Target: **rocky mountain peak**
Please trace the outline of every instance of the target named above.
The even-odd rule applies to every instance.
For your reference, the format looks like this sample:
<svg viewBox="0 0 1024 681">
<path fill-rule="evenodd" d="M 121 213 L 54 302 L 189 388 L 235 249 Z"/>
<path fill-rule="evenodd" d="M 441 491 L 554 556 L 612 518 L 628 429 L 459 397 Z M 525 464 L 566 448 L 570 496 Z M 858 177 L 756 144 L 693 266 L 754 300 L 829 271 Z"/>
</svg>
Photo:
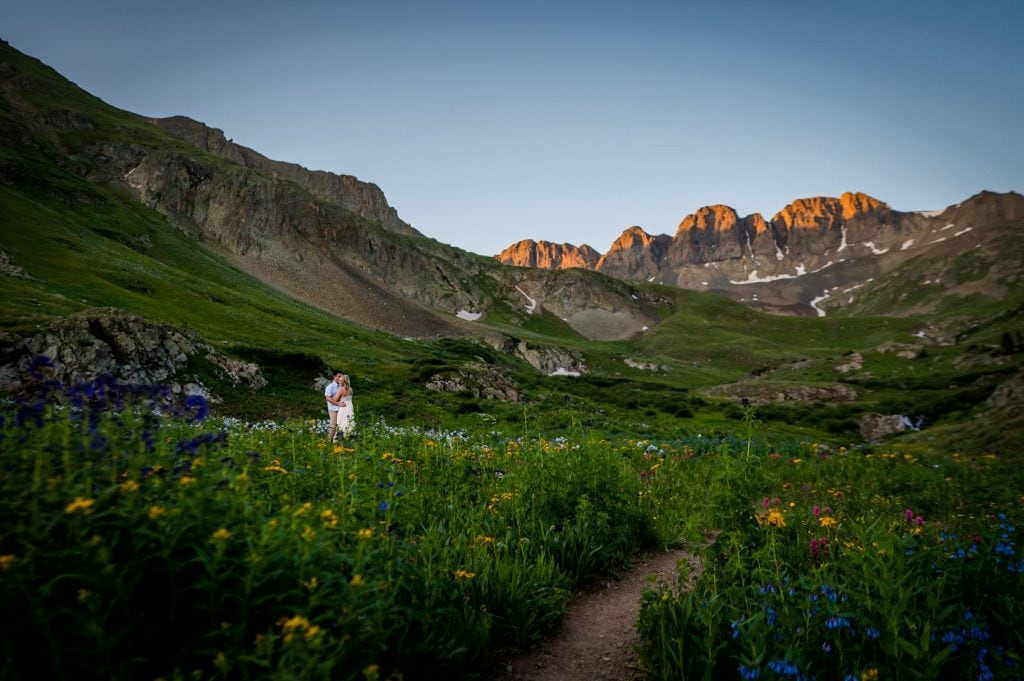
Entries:
<svg viewBox="0 0 1024 681">
<path fill-rule="evenodd" d="M 701 208 L 695 213 L 686 216 L 678 226 L 677 235 L 695 229 L 707 231 L 727 231 L 733 229 L 740 218 L 734 209 L 725 205 L 719 204 Z"/>
<path fill-rule="evenodd" d="M 633 250 L 639 248 L 647 248 L 656 237 L 648 233 L 639 226 L 631 226 L 623 231 L 609 249 L 609 253 L 619 250 Z"/>
<path fill-rule="evenodd" d="M 551 269 L 564 269 L 573 268 L 594 269 L 600 257 L 600 253 L 585 243 L 579 247 L 568 243 L 561 244 L 545 241 L 536 241 L 529 239 L 517 242 L 505 249 L 495 257 L 501 263 L 510 265 Z"/>
<path fill-rule="evenodd" d="M 888 205 L 863 193 L 854 193 L 846 192 L 840 198 L 828 197 L 812 197 L 795 200 L 776 214 L 771 221 L 772 225 L 780 227 L 784 226 L 786 230 L 801 229 L 828 229 L 863 215 L 889 210 Z"/>
</svg>

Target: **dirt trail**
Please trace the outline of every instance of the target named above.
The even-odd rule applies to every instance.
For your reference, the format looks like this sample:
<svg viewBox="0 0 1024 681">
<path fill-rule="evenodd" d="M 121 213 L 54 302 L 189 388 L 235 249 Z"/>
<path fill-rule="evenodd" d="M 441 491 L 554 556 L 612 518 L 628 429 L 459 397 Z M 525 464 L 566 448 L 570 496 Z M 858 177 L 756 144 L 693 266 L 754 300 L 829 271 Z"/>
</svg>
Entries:
<svg viewBox="0 0 1024 681">
<path fill-rule="evenodd" d="M 556 633 L 533 649 L 503 663 L 491 681 L 592 681 L 601 679 L 627 681 L 639 678 L 637 649 L 639 638 L 634 626 L 640 610 L 640 599 L 649 582 L 648 577 L 655 574 L 657 580 L 674 587 L 677 582 L 676 562 L 687 561 L 692 567 L 690 571 L 692 580 L 700 569 L 699 560 L 684 550 L 640 556 L 619 580 L 603 583 L 593 590 L 578 595 L 570 604 L 562 625 Z"/>
</svg>

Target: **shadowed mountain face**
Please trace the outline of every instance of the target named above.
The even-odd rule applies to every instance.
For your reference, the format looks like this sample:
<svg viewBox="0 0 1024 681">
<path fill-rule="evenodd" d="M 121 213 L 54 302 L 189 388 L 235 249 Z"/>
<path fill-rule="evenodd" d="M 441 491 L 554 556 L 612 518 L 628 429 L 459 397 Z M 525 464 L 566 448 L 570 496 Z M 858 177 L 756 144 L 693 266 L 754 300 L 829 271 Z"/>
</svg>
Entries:
<svg viewBox="0 0 1024 681">
<path fill-rule="evenodd" d="M 294 164 L 274 161 L 229 140 L 222 131 L 184 117 L 152 119 L 121 111 L 89 95 L 41 63 L 0 42 L 0 182 L 21 195 L 42 195 L 45 201 L 94 206 L 130 201 L 154 210 L 171 225 L 242 270 L 290 296 L 367 327 L 407 336 L 457 335 L 476 332 L 469 319 L 479 319 L 497 306 L 527 314 L 553 309 L 578 332 L 592 338 L 624 338 L 653 322 L 629 288 L 604 277 L 590 277 L 583 281 L 559 275 L 577 295 L 568 297 L 559 293 L 560 283 L 532 291 L 528 307 L 520 288 L 535 276 L 426 238 L 401 219 L 377 186 L 350 176 L 310 170 Z M 589 320 L 605 317 L 617 319 L 613 331 Z"/>
<path fill-rule="evenodd" d="M 945 252 L 979 247 L 979 242 L 1002 242 L 1002 236 L 1021 227 L 1023 198 L 1017 193 L 995 194 L 984 192 L 939 214 L 895 211 L 883 202 L 861 193 L 846 193 L 837 198 L 817 197 L 795 200 L 766 221 L 758 212 L 742 218 L 728 205 L 707 206 L 683 218 L 674 236 L 649 234 L 639 227 L 629 227 L 592 268 L 625 281 L 647 281 L 724 294 L 763 309 L 784 313 L 823 314 L 822 302 L 833 308 L 853 303 L 858 296 L 833 295 L 837 292 L 857 290 L 915 258 L 946 257 Z M 976 255 L 1006 264 L 976 270 L 1002 274 L 1019 266 L 1019 246 L 1008 249 L 985 248 Z M 496 257 L 503 262 L 524 265 L 516 256 L 525 250 L 517 243 Z M 997 283 L 977 284 L 981 289 L 999 289 Z M 573 261 L 571 253 L 563 255 L 562 262 Z M 875 308 L 873 313 L 899 312 Z"/>
</svg>

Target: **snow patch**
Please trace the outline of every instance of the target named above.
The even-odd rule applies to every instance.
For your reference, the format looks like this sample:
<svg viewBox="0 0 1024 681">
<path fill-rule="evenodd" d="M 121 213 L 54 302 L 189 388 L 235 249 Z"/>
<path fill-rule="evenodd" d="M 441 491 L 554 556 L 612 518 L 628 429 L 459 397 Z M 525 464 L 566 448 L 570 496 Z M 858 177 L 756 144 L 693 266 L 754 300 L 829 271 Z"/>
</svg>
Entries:
<svg viewBox="0 0 1024 681">
<path fill-rule="evenodd" d="M 647 280 L 649 282 L 653 282 L 655 278 L 654 276 L 650 276 Z M 635 299 L 635 296 L 634 297 Z"/>
<path fill-rule="evenodd" d="M 790 279 L 795 278 L 796 275 L 788 274 L 777 275 L 762 277 L 757 277 L 758 270 L 754 269 L 750 274 L 746 280 L 729 280 L 730 284 L 738 285 L 769 282 L 784 279 Z"/>
<path fill-rule="evenodd" d="M 482 317 L 482 313 L 478 313 L 472 312 L 465 310 L 460 310 L 455 314 L 458 318 L 469 321 L 477 321 Z"/>
<path fill-rule="evenodd" d="M 972 230 L 972 227 L 967 227 L 954 233 L 954 236 L 959 236 Z"/>
<path fill-rule="evenodd" d="M 868 241 L 863 244 L 870 249 L 873 254 L 878 255 L 886 253 L 890 249 L 878 249 L 872 241 Z"/>
<path fill-rule="evenodd" d="M 531 314 L 536 310 L 537 304 L 536 300 L 532 298 L 524 291 L 517 284 L 515 287 L 518 292 L 525 297 L 528 302 L 525 308 L 526 313 Z"/>
<path fill-rule="evenodd" d="M 911 239 L 904 241 L 902 245 L 900 250 L 906 250 L 912 246 L 914 242 L 914 239 Z"/>
<path fill-rule="evenodd" d="M 784 258 L 784 254 L 776 242 L 776 256 L 777 260 L 783 260 Z"/>
<path fill-rule="evenodd" d="M 562 367 L 559 367 L 554 371 L 547 374 L 549 376 L 566 376 L 577 377 L 581 375 L 580 372 L 575 371 L 571 371 Z"/>
<path fill-rule="evenodd" d="M 955 227 L 955 223 L 950 223 L 939 229 L 941 230 L 938 231 L 944 231 L 949 229 Z"/>
<path fill-rule="evenodd" d="M 708 282 L 707 281 L 703 281 L 700 283 L 704 286 L 707 286 L 708 284 Z"/>
<path fill-rule="evenodd" d="M 828 290 L 826 290 L 822 295 L 815 298 L 810 301 L 810 305 L 817 313 L 820 318 L 826 316 L 826 311 L 818 307 L 818 303 L 822 302 L 830 297 Z"/>
<path fill-rule="evenodd" d="M 826 264 L 817 269 L 812 272 L 813 273 L 819 272 L 829 267 L 834 264 L 833 261 L 828 261 Z"/>
<path fill-rule="evenodd" d="M 918 214 L 924 217 L 929 218 L 936 217 L 944 212 L 944 210 L 935 210 L 931 211 L 919 211 Z"/>
<path fill-rule="evenodd" d="M 841 252 L 847 248 L 846 231 L 846 227 L 844 223 L 841 228 L 841 236 L 842 234 L 841 242 L 836 252 Z"/>
<path fill-rule="evenodd" d="M 796 266 L 796 276 L 801 276 L 805 274 L 806 274 L 806 266 L 802 263 L 801 263 Z"/>
<path fill-rule="evenodd" d="M 946 240 L 946 238 L 945 237 L 941 237 L 939 238 L 934 240 L 929 244 L 934 244 L 942 242 Z"/>
</svg>

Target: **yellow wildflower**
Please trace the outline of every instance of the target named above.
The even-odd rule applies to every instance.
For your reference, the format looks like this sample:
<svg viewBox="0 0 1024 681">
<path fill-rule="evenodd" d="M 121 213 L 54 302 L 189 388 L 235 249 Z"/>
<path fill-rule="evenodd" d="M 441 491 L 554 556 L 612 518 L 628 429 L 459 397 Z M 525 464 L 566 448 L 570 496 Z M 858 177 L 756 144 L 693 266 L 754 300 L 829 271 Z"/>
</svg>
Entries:
<svg viewBox="0 0 1024 681">
<path fill-rule="evenodd" d="M 481 544 L 491 544 L 494 542 L 494 538 L 492 537 L 480 535 L 475 538 L 475 541 Z"/>
<path fill-rule="evenodd" d="M 317 625 L 312 625 L 306 630 L 305 635 L 306 640 L 310 641 L 320 632 L 321 628 Z"/>
<path fill-rule="evenodd" d="M 150 520 L 155 520 L 166 514 L 166 510 L 162 507 L 157 505 L 151 506 L 148 512 L 148 516 Z"/>
<path fill-rule="evenodd" d="M 89 590 L 84 588 L 79 588 L 77 598 L 79 603 L 85 603 L 93 593 Z"/>
<path fill-rule="evenodd" d="M 776 527 L 785 527 L 784 515 L 777 509 L 773 508 L 765 512 L 757 514 L 757 520 L 759 524 L 764 525 L 765 524 Z"/>
<path fill-rule="evenodd" d="M 303 531 L 301 535 L 302 539 L 309 542 L 316 538 L 317 534 L 310 526 L 306 526 Z"/>
<path fill-rule="evenodd" d="M 265 471 L 275 472 L 287 475 L 288 471 L 279 465 L 275 463 L 276 464 L 264 467 Z"/>
<path fill-rule="evenodd" d="M 879 677 L 879 673 L 877 668 L 873 667 L 866 670 L 862 673 L 860 677 L 861 681 L 876 681 Z"/>
<path fill-rule="evenodd" d="M 821 526 L 827 528 L 834 527 L 837 522 L 834 517 L 828 516 L 822 516 L 819 521 Z"/>
<path fill-rule="evenodd" d="M 357 539 L 371 539 L 374 534 L 374 528 L 362 528 L 357 531 Z"/>
<path fill-rule="evenodd" d="M 132 480 L 127 480 L 121 484 L 120 487 L 123 492 L 129 493 L 137 491 L 140 487 L 136 481 Z"/>
<path fill-rule="evenodd" d="M 211 535 L 213 540 L 225 541 L 230 538 L 231 532 L 222 526 Z"/>
<path fill-rule="evenodd" d="M 322 520 L 325 526 L 329 528 L 333 528 L 337 527 L 338 523 L 338 518 L 334 512 L 330 509 L 325 509 L 321 514 Z"/>
<path fill-rule="evenodd" d="M 469 580 L 475 577 L 476 573 L 460 569 L 453 572 L 453 573 L 457 581 L 464 581 Z"/>
<path fill-rule="evenodd" d="M 194 477 L 188 476 L 182 476 L 180 479 L 180 485 L 188 485 L 193 484 L 197 481 Z"/>
<path fill-rule="evenodd" d="M 0 556 L 0 569 L 5 571 L 9 569 L 13 564 L 17 558 L 15 554 L 5 554 Z"/>
<path fill-rule="evenodd" d="M 362 673 L 366 681 L 378 681 L 379 677 L 379 666 L 376 664 L 370 664 L 363 669 Z"/>
<path fill-rule="evenodd" d="M 226 657 L 223 652 L 218 652 L 214 659 L 213 665 L 222 672 L 226 671 L 228 666 L 228 662 Z"/>
<path fill-rule="evenodd" d="M 66 506 L 65 512 L 69 514 L 79 512 L 85 514 L 91 513 L 91 508 L 95 502 L 93 501 L 95 500 L 82 497 L 76 497 L 74 501 Z"/>
<path fill-rule="evenodd" d="M 290 618 L 280 620 L 279 622 L 285 635 L 284 642 L 288 643 L 293 640 L 296 634 L 306 630 L 310 627 L 310 623 L 308 619 L 300 615 L 296 615 Z"/>
<path fill-rule="evenodd" d="M 316 589 L 318 585 L 318 580 L 316 576 L 312 576 L 307 582 L 303 583 L 304 586 L 311 591 Z"/>
<path fill-rule="evenodd" d="M 355 574 L 350 581 L 350 586 L 361 586 L 365 584 L 363 579 L 360 574 Z"/>
</svg>

